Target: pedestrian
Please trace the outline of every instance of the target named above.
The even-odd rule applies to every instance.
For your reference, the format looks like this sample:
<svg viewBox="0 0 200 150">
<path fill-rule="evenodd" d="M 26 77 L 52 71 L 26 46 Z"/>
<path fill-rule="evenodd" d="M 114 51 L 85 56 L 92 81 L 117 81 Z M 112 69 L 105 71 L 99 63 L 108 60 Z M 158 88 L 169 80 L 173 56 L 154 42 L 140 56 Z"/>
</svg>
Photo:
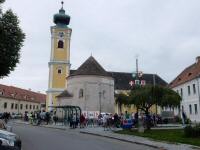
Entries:
<svg viewBox="0 0 200 150">
<path fill-rule="evenodd" d="M 136 112 L 134 116 L 134 125 L 136 126 L 138 123 L 138 112 Z"/>
<path fill-rule="evenodd" d="M 152 117 L 153 117 L 153 122 L 155 128 L 156 125 L 156 114 L 154 113 Z"/>
<path fill-rule="evenodd" d="M 85 120 L 85 116 L 82 114 L 80 117 L 80 128 L 84 128 Z"/>
<path fill-rule="evenodd" d="M 182 111 L 182 122 L 184 127 L 186 122 L 187 117 L 183 109 Z"/>
<path fill-rule="evenodd" d="M 74 113 L 72 120 L 72 128 L 75 129 L 76 127 L 76 123 L 77 119 L 76 121 L 76 115 Z"/>
<path fill-rule="evenodd" d="M 106 113 L 103 117 L 103 122 L 104 132 L 106 128 L 107 130 L 108 124 L 108 114 Z"/>
<path fill-rule="evenodd" d="M 48 125 L 50 120 L 50 113 L 48 112 L 47 111 L 45 116 L 46 122 L 47 126 Z"/>
<path fill-rule="evenodd" d="M 53 117 L 53 119 L 55 124 L 55 126 L 58 120 L 58 118 L 56 114 L 56 112 L 55 110 Z"/>
<path fill-rule="evenodd" d="M 114 118 L 114 127 L 118 128 L 118 126 L 119 118 L 117 113 L 115 113 Z"/>
</svg>

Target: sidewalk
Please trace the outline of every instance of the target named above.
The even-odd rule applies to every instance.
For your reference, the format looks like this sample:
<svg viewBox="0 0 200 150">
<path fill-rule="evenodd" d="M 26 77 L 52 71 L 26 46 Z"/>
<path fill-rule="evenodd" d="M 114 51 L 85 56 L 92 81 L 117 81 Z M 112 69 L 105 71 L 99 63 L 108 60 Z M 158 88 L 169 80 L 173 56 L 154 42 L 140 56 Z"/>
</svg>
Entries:
<svg viewBox="0 0 200 150">
<path fill-rule="evenodd" d="M 67 126 L 63 126 L 62 124 L 59 124 L 55 125 L 41 125 L 37 127 L 41 127 L 50 128 L 64 130 L 78 133 L 87 134 L 109 138 L 132 143 L 144 145 L 148 146 L 162 150 L 200 150 L 200 147 L 192 146 L 194 145 L 182 144 L 178 143 L 178 144 L 156 141 L 150 139 L 137 136 L 129 135 L 117 134 L 110 130 L 108 131 L 103 131 L 105 130 L 101 127 L 89 127 L 81 129 L 80 128 L 72 129 L 71 129 Z M 30 123 L 18 120 L 14 120 L 13 123 L 30 125 Z M 115 129 L 115 131 L 120 130 L 121 130 L 121 128 L 119 129 Z M 182 127 L 177 127 L 180 128 Z M 169 126 L 168 128 L 170 128 Z"/>
</svg>

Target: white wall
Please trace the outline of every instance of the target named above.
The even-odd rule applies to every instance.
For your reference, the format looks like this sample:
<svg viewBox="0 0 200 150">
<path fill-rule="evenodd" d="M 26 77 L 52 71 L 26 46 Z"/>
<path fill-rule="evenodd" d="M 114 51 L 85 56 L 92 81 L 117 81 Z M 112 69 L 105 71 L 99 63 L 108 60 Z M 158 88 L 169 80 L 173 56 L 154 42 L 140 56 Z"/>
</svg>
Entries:
<svg viewBox="0 0 200 150">
<path fill-rule="evenodd" d="M 86 75 L 88 76 L 73 76 L 68 79 L 68 83 L 67 88 L 68 91 L 73 94 L 73 98 L 71 99 L 67 98 L 69 99 L 64 98 L 59 101 L 64 101 L 59 103 L 68 105 L 67 104 L 71 103 L 71 105 L 77 106 L 81 107 L 82 111 L 99 111 L 100 109 L 100 102 L 101 104 L 101 112 L 107 112 L 114 113 L 114 102 L 115 104 L 114 97 L 114 82 L 113 78 L 109 77 L 94 76 L 90 76 Z M 83 97 L 79 97 L 79 93 L 80 89 L 83 89 Z"/>
<path fill-rule="evenodd" d="M 181 87 L 183 91 L 181 106 L 181 109 L 183 105 L 184 109 L 184 110 L 187 116 L 188 117 L 193 121 L 195 121 L 200 122 L 200 88 L 199 90 L 200 86 L 200 78 L 195 78 L 197 79 L 194 79 L 178 86 L 173 88 L 174 91 L 178 91 L 178 92 L 181 96 Z M 196 89 L 196 93 L 194 93 L 193 88 L 193 84 L 195 84 Z M 195 114 L 195 106 L 193 105 L 197 104 L 197 114 Z M 188 93 L 188 86 L 190 86 L 190 96 Z M 192 111 L 192 113 L 190 113 L 189 106 L 190 105 L 191 105 Z M 176 114 L 178 113 L 176 110 Z"/>
<path fill-rule="evenodd" d="M 26 112 L 24 111 L 33 112 L 39 110 L 40 110 L 40 103 L 31 102 L 19 100 L 14 99 L 10 98 L 0 97 L 0 113 L 6 112 L 15 113 L 20 113 L 24 114 Z M 7 103 L 7 107 L 5 109 L 4 107 L 4 103 Z M 12 109 L 11 106 L 13 103 L 14 107 Z M 22 110 L 20 106 L 22 103 L 23 108 L 22 106 Z M 15 106 L 17 103 L 17 108 L 15 108 Z M 26 105 L 28 105 L 28 107 L 26 110 Z M 31 108 L 30 110 L 30 106 L 31 104 Z M 38 106 L 38 110 L 37 108 Z"/>
</svg>

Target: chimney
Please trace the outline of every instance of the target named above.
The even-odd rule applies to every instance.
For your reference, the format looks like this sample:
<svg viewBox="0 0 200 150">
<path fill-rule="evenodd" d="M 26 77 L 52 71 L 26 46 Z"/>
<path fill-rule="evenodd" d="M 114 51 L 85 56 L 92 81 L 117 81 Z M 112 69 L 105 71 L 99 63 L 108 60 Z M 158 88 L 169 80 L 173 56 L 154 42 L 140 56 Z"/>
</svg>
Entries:
<svg viewBox="0 0 200 150">
<path fill-rule="evenodd" d="M 30 91 L 31 91 L 31 88 L 27 89 Z"/>
<path fill-rule="evenodd" d="M 199 63 L 200 63 L 200 56 L 197 56 L 196 59 L 196 64 Z"/>
</svg>

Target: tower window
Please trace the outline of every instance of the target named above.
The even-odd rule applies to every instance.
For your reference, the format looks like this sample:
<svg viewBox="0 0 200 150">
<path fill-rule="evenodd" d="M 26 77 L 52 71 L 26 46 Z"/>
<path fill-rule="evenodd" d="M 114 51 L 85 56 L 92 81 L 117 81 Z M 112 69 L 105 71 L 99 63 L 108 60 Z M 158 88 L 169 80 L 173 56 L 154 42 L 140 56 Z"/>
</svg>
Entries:
<svg viewBox="0 0 200 150">
<path fill-rule="evenodd" d="M 63 48 L 64 46 L 64 42 L 61 40 L 59 40 L 58 43 L 58 48 Z"/>
<path fill-rule="evenodd" d="M 59 68 L 58 70 L 58 74 L 62 74 L 62 68 Z"/>
</svg>

